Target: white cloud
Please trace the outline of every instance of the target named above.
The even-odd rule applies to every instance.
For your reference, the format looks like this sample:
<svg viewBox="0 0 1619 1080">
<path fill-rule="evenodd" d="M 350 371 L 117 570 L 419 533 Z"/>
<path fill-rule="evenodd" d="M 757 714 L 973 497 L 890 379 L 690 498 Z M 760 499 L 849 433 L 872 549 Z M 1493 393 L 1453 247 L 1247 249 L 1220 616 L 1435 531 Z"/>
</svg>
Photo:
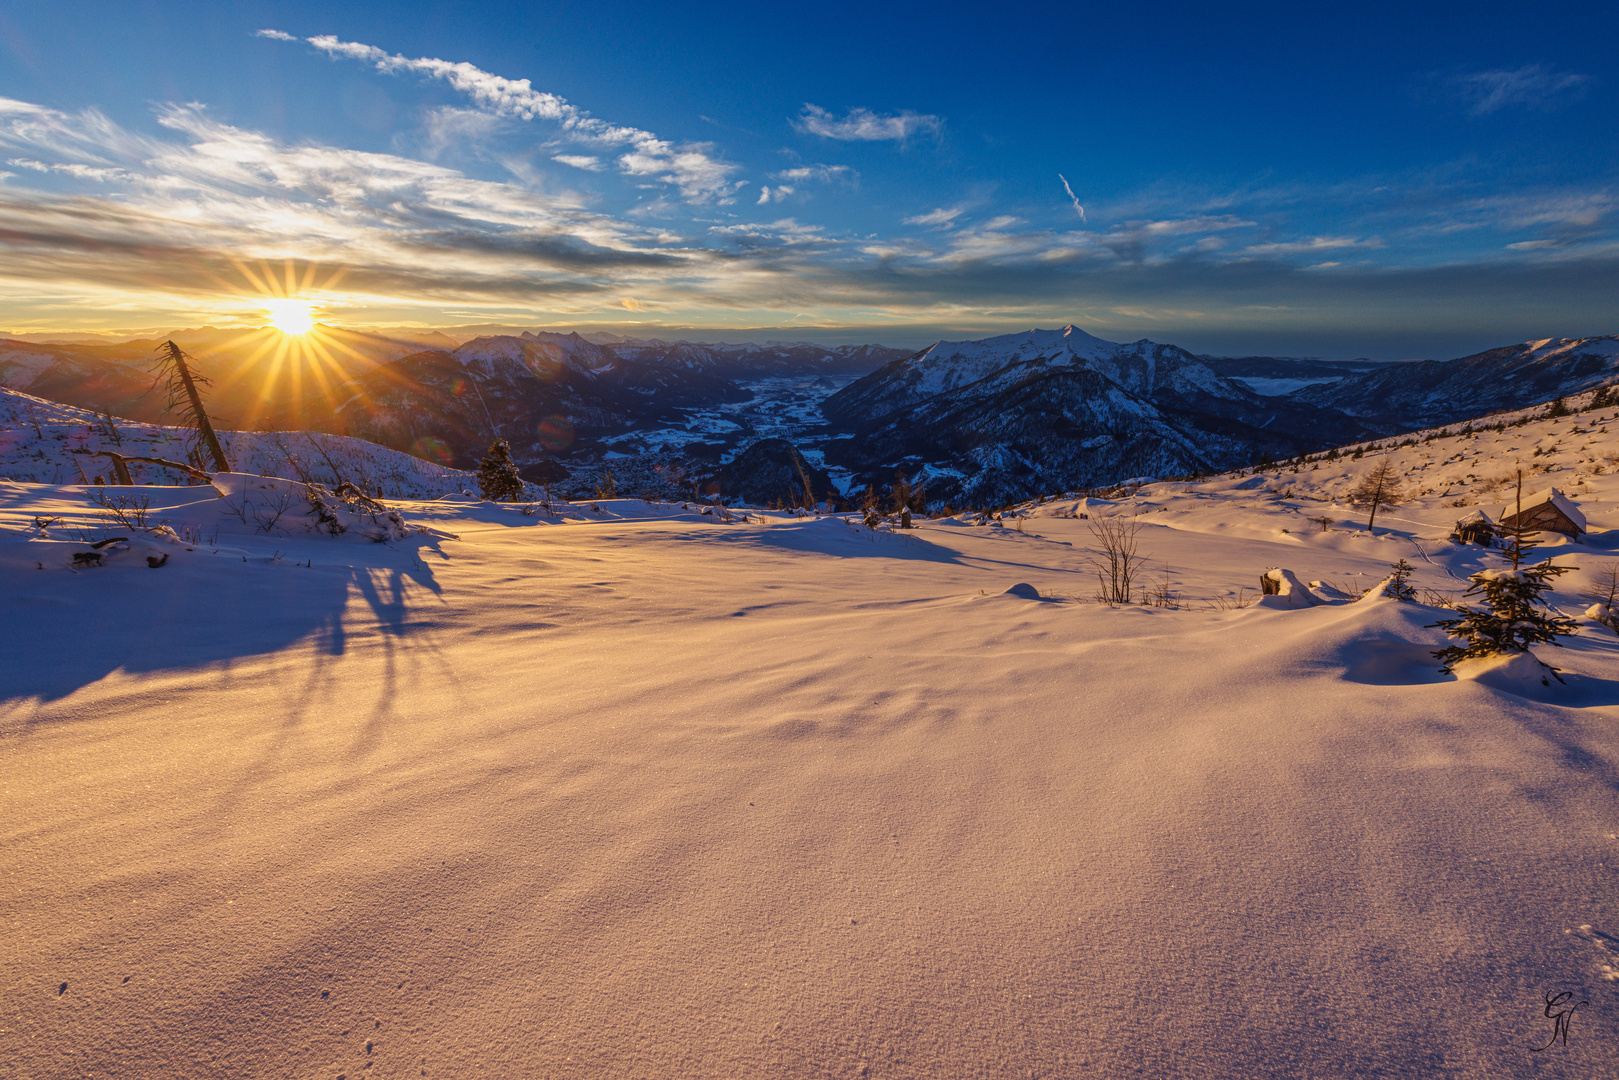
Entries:
<svg viewBox="0 0 1619 1080">
<path fill-rule="evenodd" d="M 920 226 L 940 228 L 949 228 L 964 211 L 965 207 L 958 206 L 950 208 L 938 208 L 927 213 L 909 217 L 903 219 L 903 224 L 915 226 Z"/>
<path fill-rule="evenodd" d="M 612 124 L 595 117 L 556 94 L 535 90 L 528 79 L 513 80 L 483 70 L 469 63 L 430 58 L 413 59 L 358 42 L 344 42 L 332 35 L 319 35 L 305 40 L 330 55 L 372 64 L 379 72 L 415 74 L 443 81 L 471 98 L 478 107 L 495 116 L 525 121 L 544 120 L 555 122 L 572 138 L 601 145 L 630 147 L 618 160 L 620 170 L 627 175 L 651 177 L 675 187 L 686 201 L 699 204 L 715 201 L 725 205 L 745 182 L 730 180 L 739 167 L 714 158 L 711 143 L 672 143 L 642 129 Z"/>
<path fill-rule="evenodd" d="M 275 29 L 262 29 L 255 31 L 254 36 L 275 40 L 284 41 L 293 41 L 298 40 L 295 36 Z"/>
<path fill-rule="evenodd" d="M 603 164 L 599 157 L 587 155 L 558 154 L 553 156 L 553 160 L 579 169 L 590 171 L 601 171 Z"/>
<path fill-rule="evenodd" d="M 790 185 L 779 185 L 773 189 L 767 185 L 761 187 L 761 192 L 756 205 L 764 205 L 772 201 L 780 202 L 795 193 L 795 188 Z"/>
<path fill-rule="evenodd" d="M 903 141 L 920 132 L 939 134 L 943 121 L 937 116 L 906 111 L 891 115 L 881 115 L 863 107 L 852 108 L 841 120 L 821 107 L 806 102 L 794 125 L 798 130 L 828 138 L 845 141 Z"/>
<path fill-rule="evenodd" d="M 1536 63 L 1509 70 L 1491 70 L 1461 75 L 1452 78 L 1451 85 L 1471 106 L 1474 115 L 1487 115 L 1510 105 L 1547 107 L 1559 100 L 1582 95 L 1591 79 L 1587 75 L 1559 71 Z"/>
</svg>

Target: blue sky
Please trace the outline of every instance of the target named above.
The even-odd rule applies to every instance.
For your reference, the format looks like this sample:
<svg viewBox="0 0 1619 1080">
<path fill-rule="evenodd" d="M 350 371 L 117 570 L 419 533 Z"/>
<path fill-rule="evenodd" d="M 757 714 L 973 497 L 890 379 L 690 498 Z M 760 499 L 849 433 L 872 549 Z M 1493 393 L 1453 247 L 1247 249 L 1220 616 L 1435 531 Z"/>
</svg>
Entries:
<svg viewBox="0 0 1619 1080">
<path fill-rule="evenodd" d="M 1375 10 L 1285 5 L 1222 13 L 1206 5 L 864 5 L 618 4 L 13 4 L 0 18 L 0 325 L 15 331 L 254 321 L 268 292 L 307 296 L 325 319 L 357 325 L 498 323 L 910 343 L 1072 322 L 1115 340 L 1147 336 L 1201 350 L 1376 357 L 1445 356 L 1529 338 L 1619 332 L 1619 129 L 1611 57 L 1619 21 L 1614 5 L 1391 5 Z"/>
</svg>

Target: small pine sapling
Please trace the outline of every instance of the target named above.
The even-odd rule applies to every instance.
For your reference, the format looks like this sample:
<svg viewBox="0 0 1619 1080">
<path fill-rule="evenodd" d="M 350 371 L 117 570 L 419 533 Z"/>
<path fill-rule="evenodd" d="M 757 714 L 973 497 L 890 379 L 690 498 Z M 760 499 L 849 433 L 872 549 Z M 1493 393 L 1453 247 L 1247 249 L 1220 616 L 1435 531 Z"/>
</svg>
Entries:
<svg viewBox="0 0 1619 1080">
<path fill-rule="evenodd" d="M 1415 602 L 1416 598 L 1415 588 L 1408 583 L 1414 568 L 1402 558 L 1391 566 L 1391 574 L 1385 586 L 1383 595 L 1400 601 Z"/>
<path fill-rule="evenodd" d="M 1577 622 L 1552 612 L 1542 595 L 1551 589 L 1551 580 L 1569 570 L 1547 562 L 1520 570 L 1486 570 L 1472 575 L 1457 617 L 1428 625 L 1444 629 L 1448 635 L 1466 642 L 1434 651 L 1433 656 L 1441 662 L 1441 670 L 1449 674 L 1461 659 L 1530 652 L 1531 646 L 1545 642 L 1561 647 L 1556 638 L 1576 633 Z M 1466 597 L 1482 595 L 1483 606 L 1466 605 Z M 1555 677 L 1557 669 L 1547 667 Z"/>
<path fill-rule="evenodd" d="M 509 444 L 506 439 L 496 439 L 479 465 L 477 477 L 483 499 L 494 501 L 518 501 L 524 488 L 517 465 L 511 456 Z"/>
</svg>

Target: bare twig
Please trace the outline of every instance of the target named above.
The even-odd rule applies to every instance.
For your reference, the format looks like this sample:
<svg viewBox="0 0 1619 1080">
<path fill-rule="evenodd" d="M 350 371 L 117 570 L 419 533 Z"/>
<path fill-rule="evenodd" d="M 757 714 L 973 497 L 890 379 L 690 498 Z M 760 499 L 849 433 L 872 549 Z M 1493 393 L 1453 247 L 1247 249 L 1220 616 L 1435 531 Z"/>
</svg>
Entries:
<svg viewBox="0 0 1619 1080">
<path fill-rule="evenodd" d="M 1099 585 L 1098 600 L 1102 602 L 1128 604 L 1132 602 L 1132 589 L 1143 565 L 1150 556 L 1137 554 L 1138 519 L 1133 514 L 1130 518 L 1116 517 L 1091 519 L 1090 530 L 1103 551 L 1101 557 L 1090 560 L 1097 573 Z"/>
</svg>

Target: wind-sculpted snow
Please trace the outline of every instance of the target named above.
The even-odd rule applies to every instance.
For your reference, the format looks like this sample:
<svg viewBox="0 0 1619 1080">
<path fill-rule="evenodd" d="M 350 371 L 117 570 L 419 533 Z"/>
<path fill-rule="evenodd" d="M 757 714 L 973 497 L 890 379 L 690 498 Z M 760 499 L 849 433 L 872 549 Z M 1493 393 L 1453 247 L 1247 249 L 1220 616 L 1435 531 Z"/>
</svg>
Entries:
<svg viewBox="0 0 1619 1080">
<path fill-rule="evenodd" d="M 468 499 L 386 500 L 406 536 L 332 535 L 300 485 L 224 476 L 213 486 L 138 488 L 162 523 L 134 531 L 92 499 L 115 489 L 0 482 L 0 901 L 11 923 L 0 959 L 0 1075 L 164 1076 L 1129 1077 L 1606 1077 L 1619 1041 L 1619 918 L 1610 899 L 1619 852 L 1619 635 L 1594 617 L 1542 654 L 1567 680 L 1542 682 L 1526 658 L 1442 675 L 1438 621 L 1472 574 L 1507 567 L 1500 552 L 1447 539 L 1469 502 L 1497 513 L 1517 465 L 1579 504 L 1591 529 L 1579 544 L 1553 536 L 1536 556 L 1580 568 L 1557 579 L 1552 604 L 1573 616 L 1619 560 L 1618 415 L 1587 410 L 1497 430 L 1453 430 L 1197 483 L 1144 482 L 1110 500 L 1064 494 L 1007 511 L 871 528 L 842 518 L 612 499 L 535 509 Z M 1147 605 L 1097 603 L 1098 523 L 1135 524 Z M 1392 462 L 1410 499 L 1380 510 L 1375 534 L 1344 495 L 1377 462 Z M 1545 1002 L 1564 991 L 1587 1004 L 1552 1050 Z M 1402 558 L 1421 604 L 1377 591 Z M 280 491 L 309 510 L 267 523 Z M 1030 380 L 1106 380 L 1098 373 L 1058 368 Z M 1287 588 L 1255 604 L 1262 576 Z M 267 500 L 237 519 L 239 494 Z"/>
</svg>

